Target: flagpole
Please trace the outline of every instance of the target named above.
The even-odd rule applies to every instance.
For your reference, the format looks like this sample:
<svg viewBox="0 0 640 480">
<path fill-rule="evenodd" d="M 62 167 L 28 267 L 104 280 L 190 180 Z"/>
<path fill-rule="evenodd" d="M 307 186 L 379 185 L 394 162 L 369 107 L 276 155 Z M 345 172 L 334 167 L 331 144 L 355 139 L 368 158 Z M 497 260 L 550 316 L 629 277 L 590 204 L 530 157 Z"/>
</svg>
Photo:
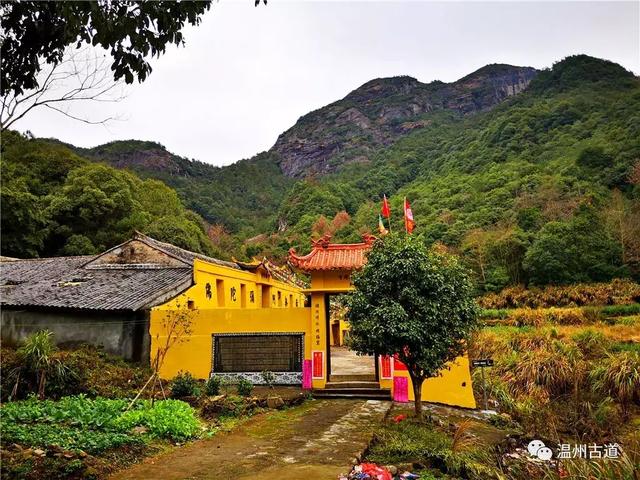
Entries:
<svg viewBox="0 0 640 480">
<path fill-rule="evenodd" d="M 407 220 L 406 204 L 407 205 L 406 197 L 405 195 L 403 202 L 403 215 L 405 227 L 405 231 L 408 235 Z"/>
</svg>

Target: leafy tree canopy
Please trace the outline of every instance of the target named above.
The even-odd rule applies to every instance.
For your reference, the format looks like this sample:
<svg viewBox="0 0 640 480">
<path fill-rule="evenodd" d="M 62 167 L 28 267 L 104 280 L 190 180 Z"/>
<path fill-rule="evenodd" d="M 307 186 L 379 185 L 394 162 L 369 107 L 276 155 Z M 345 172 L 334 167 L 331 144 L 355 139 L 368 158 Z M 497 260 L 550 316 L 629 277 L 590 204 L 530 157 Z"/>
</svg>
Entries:
<svg viewBox="0 0 640 480">
<path fill-rule="evenodd" d="M 416 402 L 416 414 L 421 415 L 421 388 L 424 380 L 437 375 L 450 362 L 454 360 L 464 352 L 466 339 L 476 323 L 476 308 L 473 300 L 471 282 L 466 270 L 456 257 L 428 250 L 419 239 L 394 233 L 375 243 L 362 270 L 353 276 L 355 291 L 348 302 L 349 310 L 347 316 L 351 326 L 350 335 L 350 347 L 363 354 L 396 355 L 406 365 L 412 380 Z"/>
<path fill-rule="evenodd" d="M 41 59 L 52 65 L 61 62 L 66 47 L 73 46 L 78 49 L 84 44 L 99 45 L 110 52 L 113 62 L 111 67 L 115 80 L 122 79 L 131 84 L 136 76 L 141 83 L 152 70 L 146 58 L 164 53 L 167 44 L 183 44 L 182 29 L 187 21 L 191 25 L 199 24 L 201 17 L 210 7 L 210 1 L 156 1 L 95 0 L 72 2 L 46 1 L 3 1 L 0 7 L 3 31 L 1 53 L 3 60 L 1 79 L 1 96 L 11 91 L 18 94 L 38 86 L 37 76 L 42 67 Z"/>
<path fill-rule="evenodd" d="M 185 209 L 176 192 L 158 180 L 142 180 L 132 173 L 89 161 L 73 153 L 64 145 L 27 138 L 9 131 L 3 141 L 2 171 L 3 175 L 2 198 L 2 255 L 28 257 L 60 255 L 83 255 L 97 253 L 126 240 L 137 230 L 155 236 L 159 239 L 199 253 L 227 255 L 214 250 L 213 245 L 206 235 L 207 225 L 199 215 Z"/>
</svg>

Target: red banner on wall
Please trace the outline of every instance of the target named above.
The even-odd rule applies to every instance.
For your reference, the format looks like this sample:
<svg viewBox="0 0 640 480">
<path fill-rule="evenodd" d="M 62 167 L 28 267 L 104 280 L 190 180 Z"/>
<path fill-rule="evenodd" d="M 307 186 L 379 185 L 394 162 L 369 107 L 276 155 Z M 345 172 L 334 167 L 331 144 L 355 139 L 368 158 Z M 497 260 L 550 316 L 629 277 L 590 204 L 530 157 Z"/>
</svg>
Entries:
<svg viewBox="0 0 640 480">
<path fill-rule="evenodd" d="M 392 378 L 391 369 L 391 357 L 386 355 L 380 357 L 381 365 L 381 378 L 385 379 L 389 379 Z"/>
<path fill-rule="evenodd" d="M 312 356 L 313 370 L 313 378 L 324 378 L 323 372 L 324 368 L 324 352 L 320 351 L 314 351 Z"/>
</svg>

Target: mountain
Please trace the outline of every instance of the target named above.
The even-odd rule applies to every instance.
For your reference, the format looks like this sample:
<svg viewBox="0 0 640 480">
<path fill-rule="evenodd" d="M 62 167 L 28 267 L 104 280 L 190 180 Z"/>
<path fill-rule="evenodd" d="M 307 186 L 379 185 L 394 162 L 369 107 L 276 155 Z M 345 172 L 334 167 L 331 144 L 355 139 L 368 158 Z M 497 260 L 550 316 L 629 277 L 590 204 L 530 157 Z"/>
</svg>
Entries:
<svg viewBox="0 0 640 480">
<path fill-rule="evenodd" d="M 87 149 L 70 146 L 77 154 L 94 161 L 103 162 L 113 167 L 131 170 L 141 177 L 159 179 L 176 190 L 187 207 L 202 216 L 210 223 L 224 225 L 226 229 L 235 232 L 245 231 L 246 236 L 254 235 L 271 228 L 274 222 L 273 212 L 277 211 L 285 192 L 292 182 L 280 170 L 272 153 L 261 153 L 249 159 L 240 161 L 226 167 L 217 167 L 200 161 L 192 160 L 170 153 L 159 143 L 147 141 L 127 140 L 129 141 L 117 141 Z"/>
<path fill-rule="evenodd" d="M 417 223 L 416 236 L 460 255 L 475 273 L 480 290 L 494 290 L 509 284 L 528 282 L 539 284 L 605 280 L 617 276 L 640 276 L 640 80 L 618 64 L 584 55 L 567 57 L 545 70 L 491 64 L 453 83 L 421 83 L 409 76 L 372 80 L 337 102 L 307 114 L 280 136 L 272 149 L 226 167 L 215 167 L 171 154 L 158 143 L 133 141 L 115 142 L 90 149 L 69 148 L 79 157 L 127 169 L 144 179 L 155 178 L 174 188 L 185 207 L 199 214 L 211 225 L 208 236 L 238 257 L 267 255 L 283 262 L 290 247 L 306 250 L 310 236 L 331 233 L 336 241 L 358 241 L 361 232 L 375 231 L 382 193 L 391 198 L 393 232 L 402 231 L 402 202 L 405 195 L 411 202 Z M 28 169 L 28 156 L 12 155 L 16 173 Z M 15 218 L 29 219 L 31 214 L 17 205 Z M 39 196 L 36 182 L 26 182 L 28 194 Z M 23 189 L 23 180 L 16 178 L 16 189 Z"/>
<path fill-rule="evenodd" d="M 301 178 L 314 174 L 334 173 L 341 165 L 352 162 L 367 163 L 375 150 L 389 145 L 402 136 L 429 125 L 429 118 L 432 113 L 443 110 L 449 111 L 461 116 L 489 110 L 506 99 L 523 91 L 538 72 L 534 68 L 495 64 L 486 66 L 453 83 L 433 82 L 425 84 L 409 76 L 376 79 L 366 83 L 340 100 L 301 117 L 294 126 L 279 136 L 272 150 L 279 155 L 279 164 L 284 174 L 296 178 Z"/>
</svg>

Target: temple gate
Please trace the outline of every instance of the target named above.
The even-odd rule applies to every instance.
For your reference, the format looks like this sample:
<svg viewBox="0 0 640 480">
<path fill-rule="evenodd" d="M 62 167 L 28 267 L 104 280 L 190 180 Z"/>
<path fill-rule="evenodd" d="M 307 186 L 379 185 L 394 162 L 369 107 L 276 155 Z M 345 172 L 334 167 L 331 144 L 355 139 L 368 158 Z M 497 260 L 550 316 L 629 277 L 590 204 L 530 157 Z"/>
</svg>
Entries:
<svg viewBox="0 0 640 480">
<path fill-rule="evenodd" d="M 330 295 L 349 293 L 354 289 L 351 280 L 352 272 L 363 267 L 366 261 L 366 255 L 376 239 L 373 235 L 364 234 L 362 243 L 346 244 L 330 243 L 331 236 L 327 235 L 313 242 L 311 252 L 306 255 L 298 255 L 293 248 L 289 253 L 289 263 L 294 267 L 311 275 L 311 287 L 304 291 L 310 295 L 311 331 L 311 351 L 306 370 L 310 373 L 311 379 L 310 383 L 320 397 L 324 389 L 325 396 L 338 396 L 361 393 L 374 398 L 382 398 L 391 394 L 396 401 L 413 401 L 413 392 L 409 376 L 405 366 L 398 360 L 387 357 L 375 357 L 375 374 L 374 378 L 359 379 L 355 376 L 341 381 L 332 375 L 331 360 L 331 346 L 342 343 L 343 332 L 346 326 L 340 325 L 333 332 L 330 322 Z M 422 397 L 423 401 L 472 408 L 477 407 L 473 394 L 467 354 L 458 358 L 444 369 L 440 376 L 426 380 L 423 385 Z"/>
</svg>

